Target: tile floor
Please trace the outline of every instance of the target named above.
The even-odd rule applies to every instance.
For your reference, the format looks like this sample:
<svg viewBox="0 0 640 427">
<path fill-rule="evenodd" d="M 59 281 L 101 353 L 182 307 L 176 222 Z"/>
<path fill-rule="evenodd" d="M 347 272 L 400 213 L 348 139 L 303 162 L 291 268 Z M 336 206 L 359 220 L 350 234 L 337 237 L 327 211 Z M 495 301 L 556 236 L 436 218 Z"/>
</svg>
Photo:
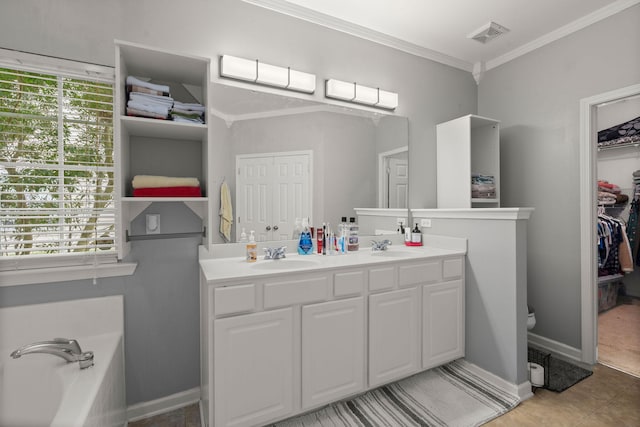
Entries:
<svg viewBox="0 0 640 427">
<path fill-rule="evenodd" d="M 523 402 L 512 411 L 484 425 L 497 427 L 504 426 L 528 427 L 557 426 L 640 427 L 640 379 L 603 365 L 595 365 L 593 375 L 561 393 L 557 393 L 544 389 L 537 389 L 533 397 Z M 135 422 L 129 423 L 129 427 L 200 427 L 198 405 L 194 404 L 171 412 Z"/>
</svg>

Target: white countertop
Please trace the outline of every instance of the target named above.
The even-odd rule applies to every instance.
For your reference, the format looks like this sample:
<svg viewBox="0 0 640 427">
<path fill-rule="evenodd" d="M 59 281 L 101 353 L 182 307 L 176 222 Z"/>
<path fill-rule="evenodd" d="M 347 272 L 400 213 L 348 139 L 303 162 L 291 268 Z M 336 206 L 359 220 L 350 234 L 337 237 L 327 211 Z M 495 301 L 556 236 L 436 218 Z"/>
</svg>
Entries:
<svg viewBox="0 0 640 427">
<path fill-rule="evenodd" d="M 367 248 L 345 254 L 323 255 L 316 254 L 310 255 L 287 254 L 286 259 L 274 260 L 264 260 L 262 255 L 258 256 L 258 261 L 251 263 L 247 262 L 244 257 L 206 258 L 201 257 L 200 262 L 201 269 L 207 282 L 212 283 L 237 279 L 255 278 L 277 274 L 320 271 L 339 268 L 374 265 L 378 264 L 422 259 L 466 255 L 466 242 L 462 246 L 446 249 L 432 246 L 410 247 L 402 245 L 390 245 L 387 251 L 374 252 Z"/>
</svg>

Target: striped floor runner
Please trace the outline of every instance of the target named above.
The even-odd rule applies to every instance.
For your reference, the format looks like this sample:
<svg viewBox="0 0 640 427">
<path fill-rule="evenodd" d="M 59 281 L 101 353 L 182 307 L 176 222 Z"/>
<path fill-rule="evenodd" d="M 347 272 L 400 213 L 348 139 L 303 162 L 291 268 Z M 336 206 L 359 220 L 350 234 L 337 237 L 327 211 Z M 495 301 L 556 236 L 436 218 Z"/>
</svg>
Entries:
<svg viewBox="0 0 640 427">
<path fill-rule="evenodd" d="M 505 393 L 477 376 L 457 361 L 448 364 L 368 392 L 351 400 L 330 405 L 314 412 L 279 422 L 273 427 L 382 427 L 439 426 L 463 427 L 480 425 L 514 408 L 518 402 L 516 397 Z"/>
</svg>

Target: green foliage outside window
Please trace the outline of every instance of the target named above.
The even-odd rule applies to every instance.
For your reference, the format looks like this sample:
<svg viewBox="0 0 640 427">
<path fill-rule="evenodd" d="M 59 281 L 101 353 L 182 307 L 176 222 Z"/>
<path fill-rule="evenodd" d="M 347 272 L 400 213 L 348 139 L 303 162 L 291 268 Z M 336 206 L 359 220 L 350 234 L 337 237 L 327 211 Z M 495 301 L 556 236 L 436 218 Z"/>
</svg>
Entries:
<svg viewBox="0 0 640 427">
<path fill-rule="evenodd" d="M 73 253 L 94 250 L 114 251 L 115 219 L 113 195 L 114 179 L 113 156 L 113 84 L 0 68 L 0 229 L 0 256 Z"/>
</svg>

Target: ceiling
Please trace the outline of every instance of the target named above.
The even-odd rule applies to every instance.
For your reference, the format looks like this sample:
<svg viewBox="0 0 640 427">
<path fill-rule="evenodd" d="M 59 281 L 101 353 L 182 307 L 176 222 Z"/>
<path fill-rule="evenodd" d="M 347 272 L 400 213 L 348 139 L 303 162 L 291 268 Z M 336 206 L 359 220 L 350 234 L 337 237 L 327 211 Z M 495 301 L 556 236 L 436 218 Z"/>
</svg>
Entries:
<svg viewBox="0 0 640 427">
<path fill-rule="evenodd" d="M 640 0 L 307 0 L 244 0 L 250 3 L 367 39 L 452 66 L 476 73 L 490 69 L 636 4 L 640 4 Z M 468 38 L 470 34 L 492 21 L 511 30 L 484 44 Z"/>
</svg>

